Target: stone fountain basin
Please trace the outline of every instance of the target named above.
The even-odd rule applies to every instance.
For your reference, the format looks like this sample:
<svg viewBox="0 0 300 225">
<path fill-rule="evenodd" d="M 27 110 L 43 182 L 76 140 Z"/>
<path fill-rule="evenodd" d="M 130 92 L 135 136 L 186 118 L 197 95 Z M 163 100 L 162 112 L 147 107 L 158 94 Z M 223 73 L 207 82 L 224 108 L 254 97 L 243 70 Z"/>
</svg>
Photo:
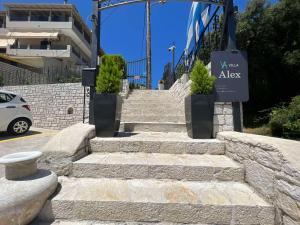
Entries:
<svg viewBox="0 0 300 225">
<path fill-rule="evenodd" d="M 15 180 L 9 180 L 5 178 L 0 178 L 0 224 L 19 225 L 25 225 L 30 223 L 39 213 L 47 199 L 55 192 L 58 183 L 58 179 L 55 173 L 49 171 L 43 170 L 38 170 L 36 174 L 19 179 Z M 10 163 L 18 162 L 18 159 L 13 160 L 12 158 Z M 32 160 L 29 157 L 28 160 Z"/>
<path fill-rule="evenodd" d="M 7 165 L 24 164 L 32 162 L 37 160 L 42 154 L 42 153 L 37 151 L 34 151 L 30 152 L 23 152 L 6 155 L 0 158 L 0 164 Z"/>
<path fill-rule="evenodd" d="M 22 178 L 36 174 L 37 170 L 37 160 L 42 154 L 43 153 L 37 151 L 33 151 L 31 152 L 23 152 L 6 155 L 0 158 L 0 164 L 6 165 L 5 166 L 5 177 L 9 180 L 13 180 Z"/>
</svg>

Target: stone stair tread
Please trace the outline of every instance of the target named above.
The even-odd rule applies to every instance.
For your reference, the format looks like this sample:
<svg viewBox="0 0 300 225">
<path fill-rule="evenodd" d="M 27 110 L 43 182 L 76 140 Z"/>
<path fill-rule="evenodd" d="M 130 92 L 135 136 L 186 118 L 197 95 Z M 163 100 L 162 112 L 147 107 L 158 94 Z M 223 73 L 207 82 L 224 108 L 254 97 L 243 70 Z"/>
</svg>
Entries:
<svg viewBox="0 0 300 225">
<path fill-rule="evenodd" d="M 92 152 L 139 152 L 158 153 L 181 154 L 185 153 L 188 154 L 202 154 L 223 155 L 225 150 L 225 145 L 222 141 L 215 139 L 191 139 L 185 132 L 179 133 L 171 132 L 167 133 L 161 132 L 122 133 L 122 132 L 116 137 L 100 138 L 96 137 L 90 141 L 91 145 Z"/>
<path fill-rule="evenodd" d="M 62 184 L 62 188 L 58 194 L 53 198 L 53 201 L 57 201 L 61 200 L 66 201 L 87 201 L 120 202 L 154 203 L 167 204 L 217 205 L 230 206 L 230 205 L 271 207 L 272 206 L 260 197 L 246 184 L 237 182 L 202 182 L 180 181 L 167 180 L 145 179 L 132 179 L 126 180 L 118 179 L 96 178 L 98 179 L 88 178 L 76 178 L 60 177 L 59 182 Z"/>
<path fill-rule="evenodd" d="M 144 222 L 122 222 L 98 221 L 76 220 L 78 221 L 72 220 L 57 220 L 53 222 L 35 222 L 30 225 L 187 225 L 185 224 L 174 223 L 164 222 L 154 222 L 150 223 Z M 188 224 L 191 225 L 208 225 L 206 224 L 200 224 L 196 223 L 198 224 Z"/>
<path fill-rule="evenodd" d="M 108 140 L 128 141 L 126 140 L 135 141 L 174 141 L 178 142 L 179 141 L 183 142 L 212 143 L 223 143 L 223 142 L 217 139 L 193 139 L 189 137 L 186 133 L 172 132 L 147 132 L 131 133 L 121 132 L 115 137 L 100 137 L 102 138 L 97 137 L 91 140 L 99 140 L 103 141 Z M 165 123 L 168 124 L 174 124 L 172 123 Z"/>
<path fill-rule="evenodd" d="M 209 181 L 213 180 L 224 181 L 239 181 L 243 182 L 244 176 L 244 170 L 242 166 L 230 159 L 224 155 L 202 155 L 180 154 L 143 153 L 139 152 L 131 153 L 119 152 L 113 153 L 93 153 L 73 163 L 72 172 L 72 176 L 77 177 L 104 178 L 141 179 L 169 179 L 178 180 L 201 181 Z"/>
<path fill-rule="evenodd" d="M 129 180 L 111 179 L 103 178 L 99 179 L 87 178 L 71 178 L 61 177 L 60 180 L 62 187 L 59 193 L 53 198 L 48 206 L 56 219 L 108 220 L 109 221 L 143 221 L 150 222 L 165 221 L 179 223 L 186 223 L 190 224 L 194 223 L 217 224 L 270 225 L 274 223 L 274 208 L 260 197 L 246 184 L 235 182 L 195 182 L 164 180 L 146 179 L 133 179 Z"/>
<path fill-rule="evenodd" d="M 181 154 L 173 154 L 151 153 L 143 153 L 141 152 L 133 153 L 117 152 L 115 153 L 93 153 L 73 163 L 76 164 L 117 164 L 121 165 L 125 164 L 138 165 L 166 165 L 202 167 L 232 168 L 242 168 L 239 164 L 235 162 L 231 159 L 224 155 L 203 155 Z"/>
<path fill-rule="evenodd" d="M 177 132 L 186 133 L 186 123 L 184 122 L 179 122 L 181 123 L 175 122 L 165 122 L 167 121 L 159 122 L 148 122 L 142 121 L 144 122 L 132 121 L 121 121 L 121 125 L 120 130 L 124 132 L 174 132 L 172 133 Z"/>
</svg>

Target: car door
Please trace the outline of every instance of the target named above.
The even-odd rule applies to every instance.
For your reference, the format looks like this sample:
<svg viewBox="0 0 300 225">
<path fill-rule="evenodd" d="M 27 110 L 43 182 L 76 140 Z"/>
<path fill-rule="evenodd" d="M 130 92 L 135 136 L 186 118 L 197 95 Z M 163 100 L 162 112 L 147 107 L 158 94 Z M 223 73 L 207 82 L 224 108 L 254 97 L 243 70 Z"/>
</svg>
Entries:
<svg viewBox="0 0 300 225">
<path fill-rule="evenodd" d="M 12 103 L 9 102 L 12 100 L 11 96 L 5 93 L 0 92 L 0 130 L 2 131 L 6 131 L 9 124 L 15 117 L 16 113 L 16 106 Z"/>
</svg>

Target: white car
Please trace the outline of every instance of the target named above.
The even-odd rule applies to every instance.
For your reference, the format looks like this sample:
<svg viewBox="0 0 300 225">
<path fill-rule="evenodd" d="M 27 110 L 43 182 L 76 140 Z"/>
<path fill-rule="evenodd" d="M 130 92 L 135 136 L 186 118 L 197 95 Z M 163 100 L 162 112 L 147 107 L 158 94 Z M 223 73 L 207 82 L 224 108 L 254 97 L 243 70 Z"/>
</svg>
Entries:
<svg viewBox="0 0 300 225">
<path fill-rule="evenodd" d="M 6 91 L 0 90 L 0 130 L 1 132 L 6 131 L 10 133 L 11 134 L 17 135 L 26 133 L 30 128 L 33 122 L 33 118 L 30 109 L 29 105 L 26 102 L 22 97 L 14 93 Z"/>
</svg>

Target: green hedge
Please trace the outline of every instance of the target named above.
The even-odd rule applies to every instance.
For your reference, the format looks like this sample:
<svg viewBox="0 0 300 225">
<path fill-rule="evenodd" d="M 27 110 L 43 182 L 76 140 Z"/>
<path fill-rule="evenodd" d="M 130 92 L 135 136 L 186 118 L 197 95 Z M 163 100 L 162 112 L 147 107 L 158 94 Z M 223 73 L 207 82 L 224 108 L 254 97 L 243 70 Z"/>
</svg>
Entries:
<svg viewBox="0 0 300 225">
<path fill-rule="evenodd" d="M 105 64 L 106 62 L 106 60 L 110 59 L 114 61 L 117 64 L 118 68 L 122 73 L 121 78 L 123 79 L 127 79 L 127 65 L 124 59 L 121 55 L 104 55 L 103 57 L 102 55 L 101 61 L 102 59 L 102 64 Z"/>
<path fill-rule="evenodd" d="M 277 137 L 296 138 L 300 138 L 300 96 L 297 96 L 292 99 L 291 103 L 287 106 L 278 107 L 273 109 L 270 116 L 270 120 L 269 124 L 271 129 L 272 135 Z"/>
<path fill-rule="evenodd" d="M 99 73 L 96 79 L 96 89 L 97 93 L 119 93 L 121 88 L 121 80 L 124 75 L 123 71 L 120 66 L 120 63 L 117 62 L 114 57 L 108 55 L 104 55 L 106 56 L 101 57 L 101 64 L 100 68 Z"/>
<path fill-rule="evenodd" d="M 197 60 L 194 67 L 193 68 L 190 78 L 192 82 L 191 86 L 191 90 L 192 94 L 200 94 L 207 95 L 212 93 L 214 85 L 214 83 L 216 79 L 216 77 L 212 76 L 210 76 L 208 71 L 205 66 L 203 62 L 199 60 Z"/>
</svg>

